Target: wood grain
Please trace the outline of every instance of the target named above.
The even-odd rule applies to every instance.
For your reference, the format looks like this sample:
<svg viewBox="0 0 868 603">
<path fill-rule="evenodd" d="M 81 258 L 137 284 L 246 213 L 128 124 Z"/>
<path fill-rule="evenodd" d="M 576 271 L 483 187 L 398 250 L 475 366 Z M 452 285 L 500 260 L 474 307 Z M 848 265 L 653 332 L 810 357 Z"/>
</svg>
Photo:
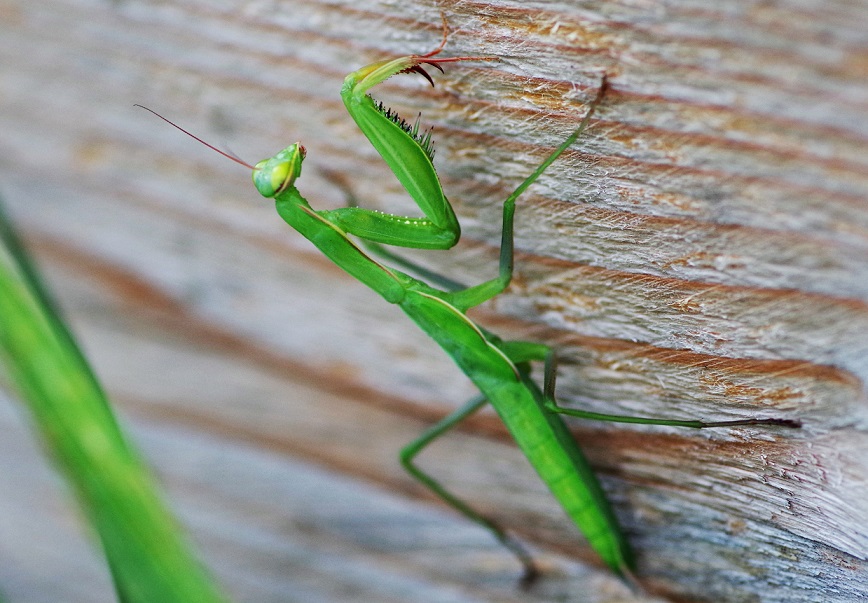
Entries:
<svg viewBox="0 0 868 603">
<path fill-rule="evenodd" d="M 604 72 L 613 86 L 587 133 L 520 202 L 517 224 L 518 272 L 510 291 L 473 315 L 503 336 L 546 341 L 560 351 L 559 393 L 562 403 L 602 412 L 713 419 L 763 415 L 800 419 L 804 429 L 684 430 L 574 422 L 576 434 L 597 469 L 639 557 L 638 576 L 647 592 L 675 601 L 855 601 L 868 592 L 868 404 L 868 120 L 868 12 L 860 2 L 668 2 L 351 2 L 57 1 L 50 6 L 7 0 L 0 7 L 0 191 L 45 261 L 102 377 L 149 445 L 158 448 L 179 437 L 201 438 L 203 451 L 244 445 L 281 463 L 316 463 L 347 484 L 359 479 L 408 499 L 426 516 L 430 498 L 401 474 L 393 455 L 415 433 L 473 393 L 465 378 L 402 315 L 322 260 L 258 198 L 245 173 L 131 106 L 141 102 L 253 162 L 299 139 L 309 151 L 300 188 L 317 208 L 342 204 L 341 190 L 322 170 L 346 174 L 356 193 L 374 208 L 410 213 L 411 204 L 343 110 L 337 91 L 346 72 L 384 56 L 429 50 L 439 42 L 439 6 L 449 17 L 451 55 L 498 56 L 500 61 L 451 65 L 431 89 L 421 78 L 394 78 L 377 94 L 400 113 L 434 127 L 437 167 L 464 227 L 462 243 L 453 251 L 407 255 L 471 284 L 490 277 L 496 265 L 500 200 L 578 123 Z M 484 414 L 425 456 L 426 466 L 545 553 L 568 555 L 536 593 L 540 600 L 579 599 L 576 563 L 599 564 L 535 479 L 493 416 Z M 456 564 L 435 537 L 424 569 L 400 552 L 409 540 L 424 552 L 427 532 L 357 508 L 369 568 L 426 577 L 416 600 L 444 600 L 443 589 L 458 588 L 457 600 L 517 599 L 507 556 L 485 571 L 496 550 Z M 183 491 L 205 491 L 184 514 L 210 558 L 239 537 L 244 515 L 197 524 L 196 515 L 229 500 L 254 514 L 262 502 L 252 486 L 207 487 L 171 471 L 172 458 L 153 455 L 158 468 Z M 278 573 L 264 553 L 244 568 L 218 571 L 233 593 L 262 601 L 239 586 Z M 592 573 L 594 587 L 586 600 L 626 600 L 602 571 Z M 304 550 L 311 540 L 282 528 L 271 537 Z M 275 489 L 267 504 L 291 506 L 292 491 Z M 340 546 L 318 564 L 318 574 L 342 555 Z M 227 455 L 227 472 L 248 461 Z"/>
</svg>

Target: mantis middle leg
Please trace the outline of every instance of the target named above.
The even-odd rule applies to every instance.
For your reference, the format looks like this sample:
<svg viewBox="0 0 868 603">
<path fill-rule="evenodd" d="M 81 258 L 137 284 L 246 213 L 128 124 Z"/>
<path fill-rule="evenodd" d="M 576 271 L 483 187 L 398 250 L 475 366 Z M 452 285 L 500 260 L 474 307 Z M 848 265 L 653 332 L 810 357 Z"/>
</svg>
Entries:
<svg viewBox="0 0 868 603">
<path fill-rule="evenodd" d="M 503 207 L 502 227 L 499 266 L 499 273 L 496 278 L 454 293 L 448 298 L 456 307 L 465 310 L 480 304 L 494 297 L 504 291 L 511 281 L 514 268 L 514 217 L 516 200 L 551 164 L 579 138 L 588 125 L 595 110 L 605 95 L 608 86 L 605 74 L 597 93 L 582 121 L 573 133 L 534 170 L 509 196 L 504 202 Z"/>
</svg>

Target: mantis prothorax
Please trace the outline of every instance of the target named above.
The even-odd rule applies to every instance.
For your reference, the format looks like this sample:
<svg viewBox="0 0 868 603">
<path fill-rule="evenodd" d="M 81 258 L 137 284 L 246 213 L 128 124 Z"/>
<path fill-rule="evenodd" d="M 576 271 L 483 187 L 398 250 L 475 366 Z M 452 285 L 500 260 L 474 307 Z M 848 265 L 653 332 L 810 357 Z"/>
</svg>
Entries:
<svg viewBox="0 0 868 603">
<path fill-rule="evenodd" d="M 298 142 L 251 167 L 255 186 L 265 198 L 274 198 L 279 215 L 342 269 L 400 308 L 447 353 L 480 390 L 479 395 L 429 429 L 400 453 L 401 462 L 408 472 L 456 510 L 486 528 L 521 561 L 526 583 L 538 575 L 534 562 L 522 544 L 492 520 L 479 513 L 414 464 L 414 459 L 429 443 L 490 402 L 505 424 L 521 450 L 596 552 L 615 573 L 631 580 L 634 558 L 599 483 L 560 415 L 567 414 L 597 420 L 703 428 L 748 425 L 798 426 L 795 422 L 777 419 L 754 419 L 718 422 L 682 421 L 608 415 L 561 408 L 554 403 L 555 361 L 553 349 L 541 343 L 503 340 L 469 320 L 465 311 L 503 292 L 513 275 L 513 218 L 517 198 L 582 134 L 605 95 L 608 83 L 604 77 L 579 126 L 504 200 L 499 276 L 475 286 L 463 287 L 444 277 L 431 282 L 446 283 L 440 289 L 373 259 L 349 237 L 357 236 L 370 251 L 394 259 L 381 245 L 428 249 L 449 249 L 459 240 L 460 226 L 433 167 L 430 134 L 420 134 L 418 124 L 411 126 L 369 96 L 367 91 L 396 74 L 419 73 L 434 85 L 424 66 L 436 67 L 449 62 L 485 60 L 489 57 L 437 57 L 445 44 L 445 30 L 443 43 L 433 52 L 378 61 L 347 75 L 340 93 L 347 110 L 418 206 L 425 217 L 409 217 L 368 210 L 354 205 L 334 210 L 314 210 L 296 187 L 306 151 Z M 542 388 L 530 377 L 532 361 L 545 362 L 544 384 Z M 226 154 L 171 123 L 221 154 Z M 399 260 L 400 266 L 415 268 L 409 261 Z"/>
</svg>

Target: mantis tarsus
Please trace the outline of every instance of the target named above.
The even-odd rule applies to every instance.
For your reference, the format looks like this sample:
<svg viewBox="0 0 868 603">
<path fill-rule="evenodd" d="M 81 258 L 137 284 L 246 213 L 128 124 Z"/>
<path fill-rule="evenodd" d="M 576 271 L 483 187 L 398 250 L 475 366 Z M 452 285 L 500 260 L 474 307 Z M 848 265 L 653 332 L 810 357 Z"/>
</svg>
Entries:
<svg viewBox="0 0 868 603">
<path fill-rule="evenodd" d="M 306 149 L 298 142 L 251 167 L 172 124 L 211 148 L 252 169 L 255 186 L 265 198 L 274 198 L 279 215 L 341 268 L 402 309 L 423 331 L 438 343 L 480 390 L 479 395 L 439 422 L 401 452 L 401 462 L 412 475 L 452 507 L 487 529 L 522 562 L 526 583 L 538 575 L 533 560 L 519 541 L 453 494 L 414 464 L 415 456 L 432 441 L 490 402 L 536 471 L 606 564 L 619 575 L 631 579 L 634 558 L 598 481 L 560 416 L 566 414 L 596 420 L 702 428 L 749 425 L 799 426 L 796 422 L 778 419 L 754 419 L 718 422 L 682 421 L 608 415 L 561 408 L 554 402 L 555 360 L 553 349 L 541 343 L 503 340 L 469 320 L 465 312 L 506 290 L 513 275 L 513 221 L 516 199 L 582 134 L 607 91 L 606 77 L 576 130 L 504 200 L 499 276 L 475 286 L 463 287 L 446 278 L 429 279 L 441 289 L 375 260 L 349 237 L 357 236 L 372 253 L 395 259 L 382 245 L 429 249 L 449 249 L 459 240 L 460 226 L 433 167 L 430 133 L 420 133 L 417 121 L 413 127 L 367 95 L 369 90 L 394 75 L 415 72 L 434 84 L 425 67 L 441 69 L 443 63 L 489 59 L 485 57 L 438 57 L 446 42 L 445 23 L 443 42 L 433 52 L 378 61 L 347 75 L 340 94 L 348 112 L 422 211 L 424 217 L 405 217 L 352 206 L 331 210 L 314 210 L 296 187 Z M 545 371 L 542 389 L 530 376 L 533 361 L 544 361 Z M 399 260 L 397 266 L 415 268 L 409 261 Z"/>
</svg>

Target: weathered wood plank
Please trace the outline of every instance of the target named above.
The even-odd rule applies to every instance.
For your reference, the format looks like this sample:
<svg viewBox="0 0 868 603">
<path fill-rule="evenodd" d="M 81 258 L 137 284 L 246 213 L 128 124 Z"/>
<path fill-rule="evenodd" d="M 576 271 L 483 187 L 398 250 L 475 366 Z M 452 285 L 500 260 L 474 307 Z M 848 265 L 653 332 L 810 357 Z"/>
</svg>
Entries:
<svg viewBox="0 0 868 603">
<path fill-rule="evenodd" d="M 860 2 L 638 4 L 625 2 L 441 2 L 454 29 L 448 52 L 500 56 L 501 62 L 454 65 L 430 89 L 425 82 L 397 77 L 381 94 L 401 113 L 435 125 L 438 170 L 463 222 L 465 240 L 455 252 L 413 254 L 433 267 L 474 283 L 493 274 L 500 199 L 576 124 L 604 71 L 613 87 L 587 135 L 521 203 L 517 227 L 519 272 L 512 290 L 475 316 L 504 335 L 549 341 L 564 353 L 558 387 L 563 402 L 605 412 L 726 418 L 748 414 L 801 418 L 802 431 L 750 430 L 694 434 L 672 429 L 576 424 L 576 432 L 599 471 L 640 557 L 639 577 L 650 591 L 682 600 L 849 601 L 867 589 L 868 505 L 865 383 L 868 333 L 868 83 L 868 18 Z M 245 175 L 130 106 L 141 101 L 254 161 L 299 138 L 309 150 L 302 187 L 316 206 L 341 204 L 340 192 L 317 167 L 347 173 L 360 196 L 382 210 L 410 211 L 401 191 L 345 114 L 336 93 L 346 72 L 383 55 L 426 50 L 439 40 L 438 10 L 434 2 L 56 2 L 50 7 L 8 0 L 0 9 L 0 189 L 53 269 L 65 272 L 61 293 L 82 298 L 74 310 L 100 371 L 131 413 L 163 414 L 163 421 L 308 459 L 414 496 L 424 496 L 400 475 L 391 456 L 411 433 L 472 393 L 466 382 L 405 318 L 323 262 L 258 200 Z M 538 546 L 595 561 L 524 466 L 493 418 L 484 416 L 425 459 L 438 474 Z M 266 404 L 253 372 L 241 390 L 216 400 L 220 389 L 198 375 L 230 375 L 250 369 L 292 375 L 304 392 Z M 201 374 L 150 341 L 172 335 L 229 365 Z M 98 324 L 119 312 L 143 321 L 122 339 L 102 335 Z M 97 286 L 90 295 L 76 294 L 79 279 Z M 339 395 L 345 404 L 313 404 L 325 395 Z"/>
</svg>

